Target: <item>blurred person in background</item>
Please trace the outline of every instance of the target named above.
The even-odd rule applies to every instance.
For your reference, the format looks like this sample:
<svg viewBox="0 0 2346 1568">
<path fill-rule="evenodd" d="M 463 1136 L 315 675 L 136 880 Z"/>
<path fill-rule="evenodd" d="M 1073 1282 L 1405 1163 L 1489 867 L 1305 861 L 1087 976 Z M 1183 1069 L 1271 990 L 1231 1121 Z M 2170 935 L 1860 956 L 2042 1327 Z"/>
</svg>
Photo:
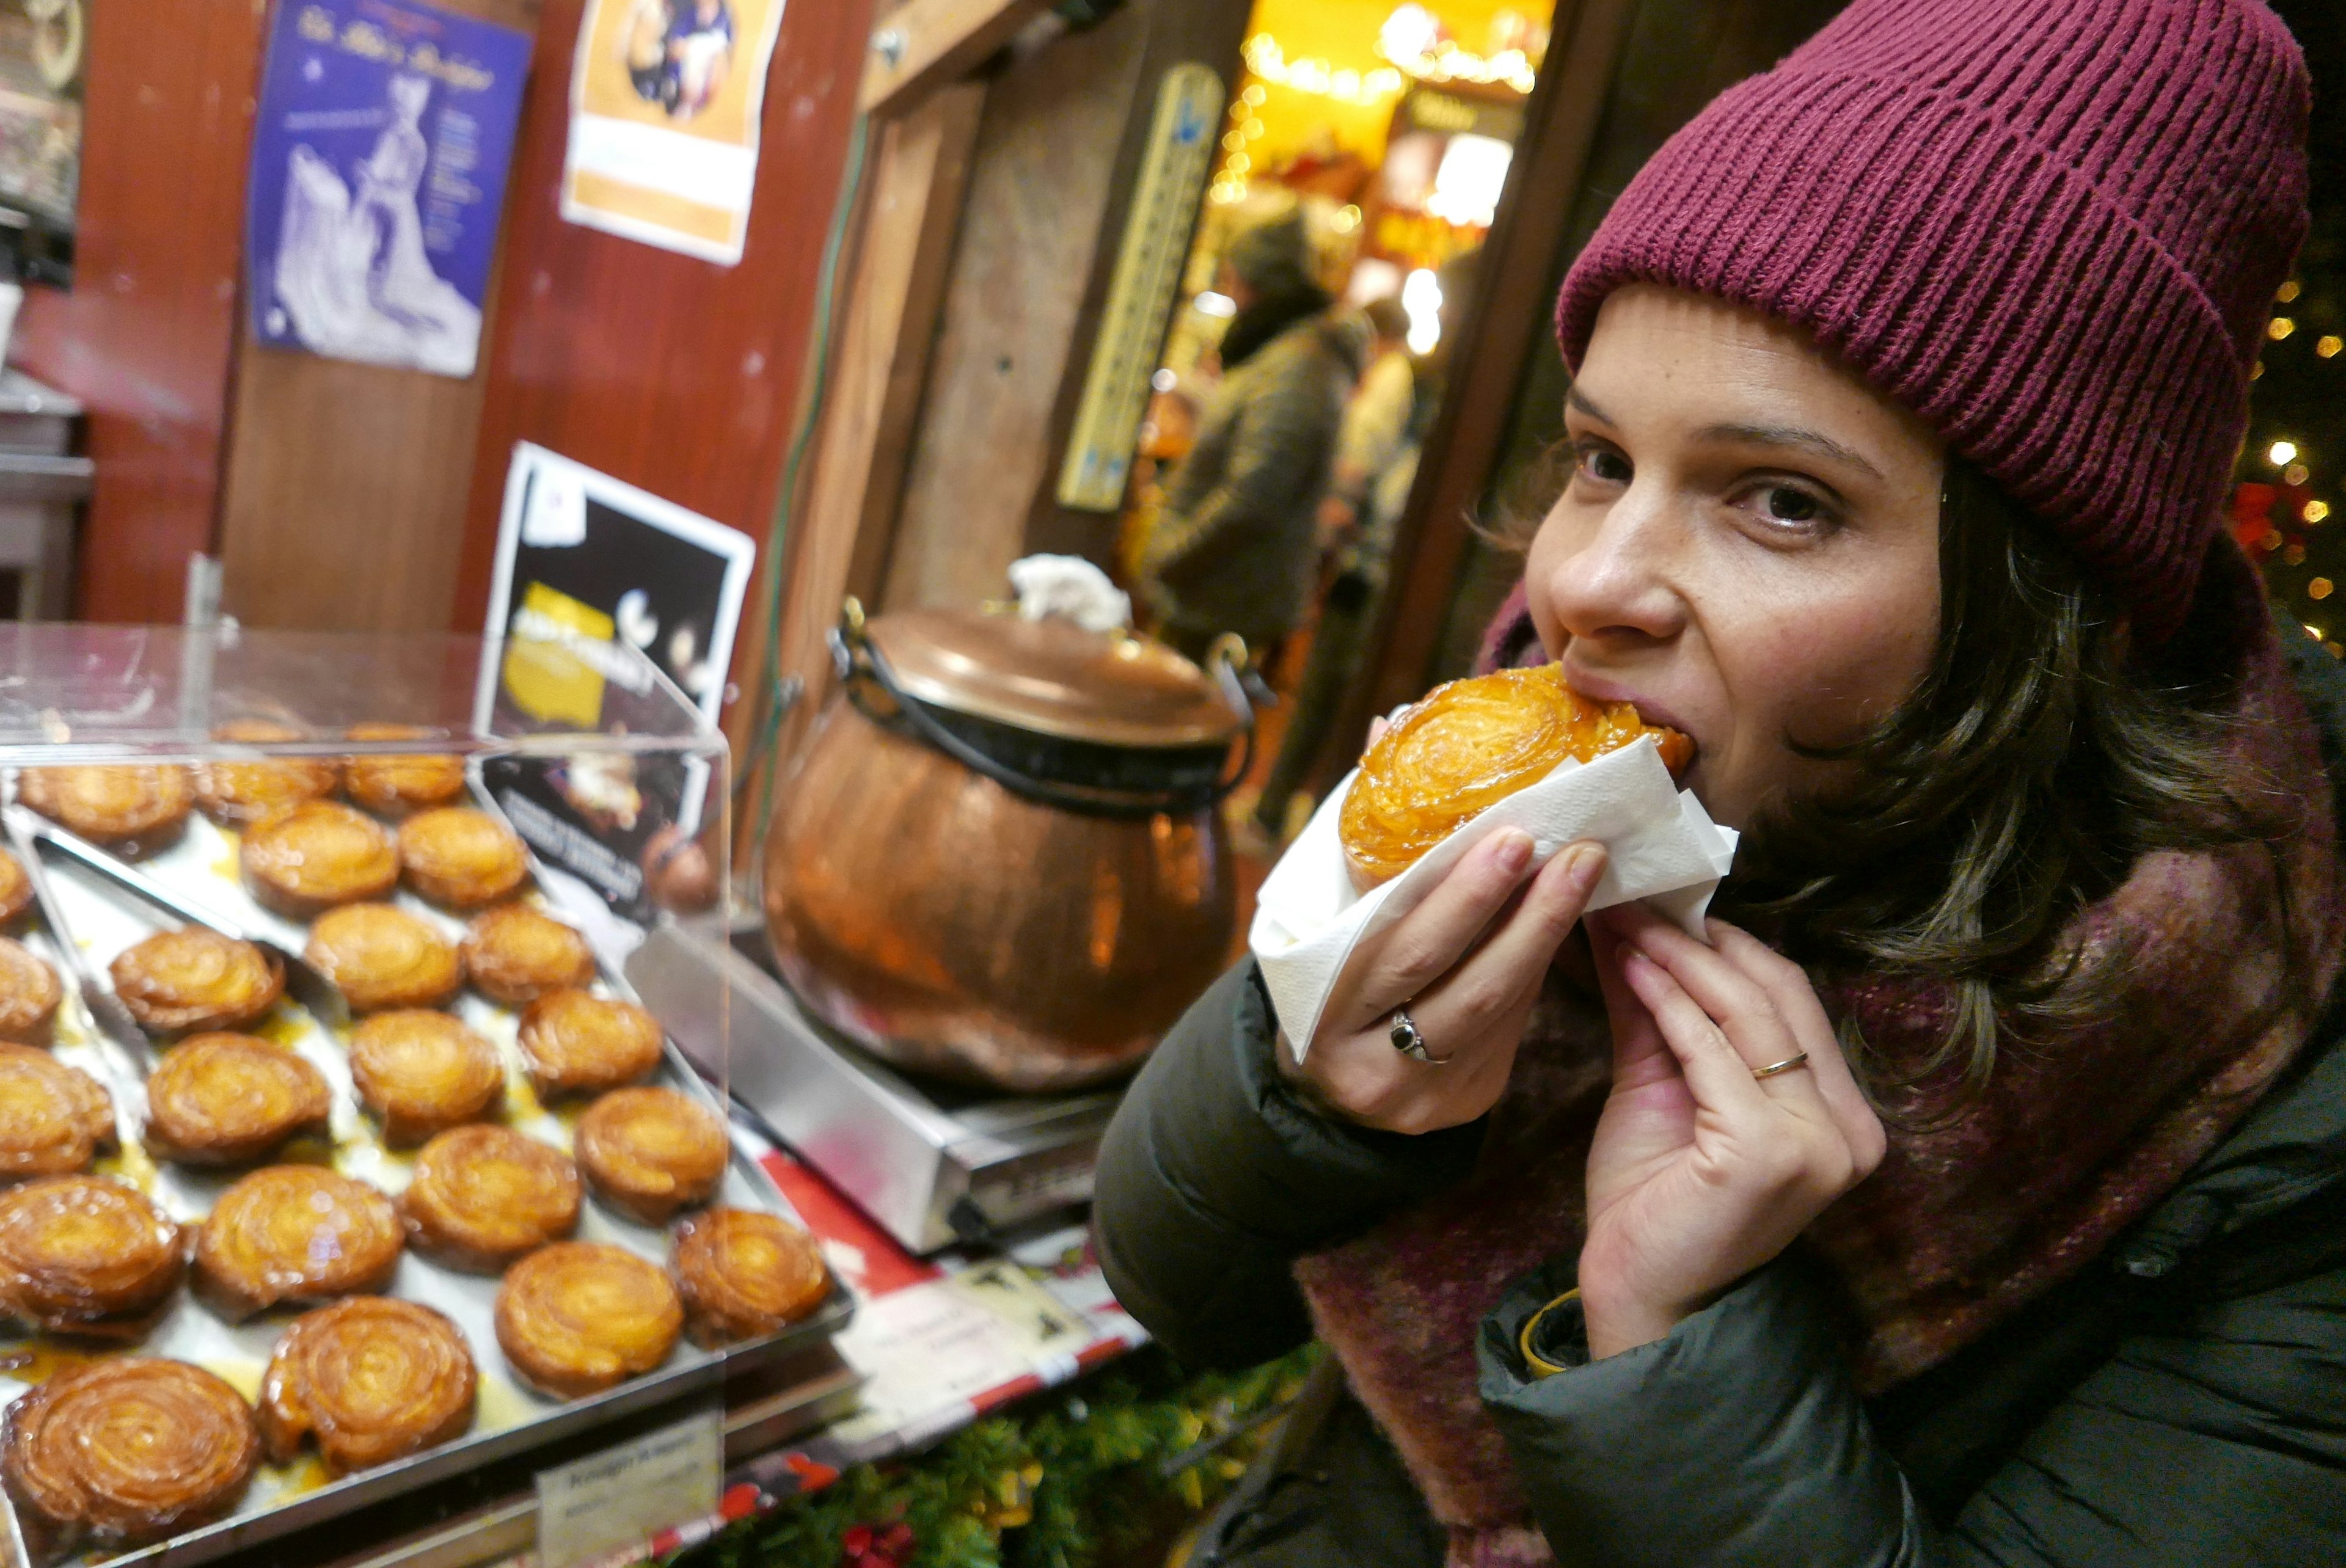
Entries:
<svg viewBox="0 0 2346 1568">
<path fill-rule="evenodd" d="M 1223 376 L 1199 418 L 1195 443 L 1167 484 L 1164 508 L 1142 556 L 1142 595 L 1157 618 L 1156 634 L 1174 648 L 1200 660 L 1219 635 L 1234 632 L 1245 640 L 1258 665 L 1268 663 L 1301 618 L 1314 583 L 1318 549 L 1314 529 L 1345 407 L 1360 369 L 1358 337 L 1330 315 L 1331 298 L 1317 283 L 1300 211 L 1292 211 L 1239 234 L 1222 262 L 1218 286 L 1238 307 L 1219 348 Z"/>
<path fill-rule="evenodd" d="M 1428 354 L 1416 358 L 1407 351 L 1408 316 L 1396 298 L 1372 300 L 1364 311 L 1372 333 L 1369 366 L 1343 418 L 1331 484 L 1319 510 L 1320 544 L 1332 555 L 1332 574 L 1279 755 L 1256 806 L 1246 848 L 1275 851 L 1297 816 L 1294 801 L 1310 781 L 1361 666 L 1363 638 L 1374 625 L 1387 583 L 1398 524 L 1413 484 L 1424 440 L 1440 402 L 1455 331 L 1474 292 L 1480 250 L 1454 257 L 1439 270 L 1441 335 Z"/>
</svg>

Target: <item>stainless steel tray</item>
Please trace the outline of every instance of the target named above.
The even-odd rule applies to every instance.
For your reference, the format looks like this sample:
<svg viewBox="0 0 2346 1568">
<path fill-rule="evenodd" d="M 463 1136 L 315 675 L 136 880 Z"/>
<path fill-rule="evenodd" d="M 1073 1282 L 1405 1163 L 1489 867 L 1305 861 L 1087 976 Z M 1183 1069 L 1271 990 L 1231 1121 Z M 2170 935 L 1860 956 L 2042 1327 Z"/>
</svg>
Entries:
<svg viewBox="0 0 2346 1568">
<path fill-rule="evenodd" d="M 818 1313 L 772 1336 L 711 1353 L 682 1339 L 662 1369 L 590 1398 L 561 1402 L 533 1393 L 509 1375 L 493 1329 L 497 1278 L 456 1272 L 409 1252 L 387 1293 L 432 1305 L 450 1316 L 470 1341 L 480 1375 L 476 1420 L 465 1437 L 397 1462 L 332 1481 L 312 1454 L 286 1466 L 264 1465 L 234 1516 L 130 1553 L 81 1552 L 60 1561 L 87 1565 L 208 1562 L 450 1475 L 554 1442 L 653 1404 L 719 1383 L 726 1374 L 787 1356 L 845 1327 L 853 1298 L 839 1284 Z M 95 872 L 52 856 L 43 861 L 68 933 L 51 932 L 36 921 L 24 941 L 57 966 L 66 999 L 59 1012 L 54 1055 L 97 1076 L 114 1095 L 121 1147 L 97 1168 L 137 1184 L 178 1220 L 198 1223 L 240 1170 L 213 1173 L 153 1161 L 142 1149 L 145 1064 L 93 1027 L 56 942 L 74 940 L 100 972 L 126 946 L 178 922 Z M 36 1338 L 0 1348 L 32 1358 L 13 1371 L 0 1367 L 0 1406 L 31 1386 L 15 1372 L 48 1371 L 97 1356 L 138 1352 L 168 1356 L 203 1365 L 254 1398 L 276 1339 L 296 1312 L 288 1308 L 230 1326 L 184 1291 L 141 1345 L 115 1350 Z M 386 1148 L 355 1098 L 342 1043 L 290 995 L 251 1030 L 292 1048 L 321 1071 L 335 1093 L 330 1139 L 295 1145 L 284 1156 L 322 1163 L 394 1195 L 406 1186 L 413 1155 Z M 259 935 L 300 952 L 307 929 L 260 906 L 240 886 L 235 837 L 197 813 L 178 843 L 137 863 L 148 875 Z M 466 989 L 449 1009 L 496 1045 L 508 1063 L 505 1125 L 567 1150 L 583 1102 L 546 1109 L 519 1067 L 516 1013 Z M 666 1265 L 668 1233 L 612 1214 L 589 1195 L 583 1204 L 578 1238 L 613 1243 Z M 737 1148 L 718 1202 L 787 1214 L 791 1210 L 764 1170 Z M 658 1082 L 693 1095 L 723 1117 L 726 1109 L 670 1040 Z M 456 937 L 465 922 L 402 891 L 394 901 Z M 11 1503 L 5 1522 L 20 1562 L 31 1562 Z M 607 965 L 599 990 L 633 1000 L 626 982 Z"/>
</svg>

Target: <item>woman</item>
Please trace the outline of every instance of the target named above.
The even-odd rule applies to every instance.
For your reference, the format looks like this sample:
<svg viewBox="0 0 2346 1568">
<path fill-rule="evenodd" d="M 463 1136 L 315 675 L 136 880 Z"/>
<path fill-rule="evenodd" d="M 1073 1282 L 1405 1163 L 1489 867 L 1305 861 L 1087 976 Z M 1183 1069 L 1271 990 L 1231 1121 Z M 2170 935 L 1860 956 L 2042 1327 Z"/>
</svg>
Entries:
<svg viewBox="0 0 2346 1568">
<path fill-rule="evenodd" d="M 1300 1064 L 1250 968 L 1209 993 L 1150 1062 L 1109 1133 L 1098 1177 L 1098 1242 L 1119 1298 L 1185 1358 L 1245 1362 L 1321 1335 L 1350 1387 L 1315 1436 L 1207 1543 L 1207 1558 L 1237 1563 L 2304 1563 L 2346 1560 L 2346 1059 L 2325 1009 L 2346 940 L 2335 833 L 2346 756 L 2346 681 L 2320 649 L 2268 618 L 2252 573 L 2218 522 L 2257 343 L 2304 228 L 2303 68 L 2287 32 L 2253 0 L 1859 0 L 1805 47 L 1706 109 L 1625 190 L 1564 286 L 1571 480 L 1530 545 L 1518 622 L 1500 627 L 1495 657 L 1561 660 L 1572 683 L 1694 737 L 1689 787 L 1748 839 L 1706 945 L 1632 908 L 1580 920 L 1602 850 L 1578 845 L 1536 869 L 1520 834 L 1494 834 L 1415 911 L 1354 954 Z M 1393 1049 L 1406 1018 L 1440 1064 Z"/>
</svg>

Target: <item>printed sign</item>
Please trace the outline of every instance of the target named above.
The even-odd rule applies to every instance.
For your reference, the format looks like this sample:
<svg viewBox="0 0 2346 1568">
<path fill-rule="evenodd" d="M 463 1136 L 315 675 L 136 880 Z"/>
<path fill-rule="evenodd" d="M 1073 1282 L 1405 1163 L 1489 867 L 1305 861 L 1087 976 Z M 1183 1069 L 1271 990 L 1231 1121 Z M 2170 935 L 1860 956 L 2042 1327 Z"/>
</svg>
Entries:
<svg viewBox="0 0 2346 1568">
<path fill-rule="evenodd" d="M 590 0 L 580 25 L 572 76 L 572 111 L 562 188 L 562 212 L 566 219 L 727 265 L 740 260 L 755 178 L 765 84 L 785 0 Z"/>
<path fill-rule="evenodd" d="M 602 1451 L 538 1473 L 538 1568 L 577 1568 L 619 1548 L 638 1548 L 659 1530 L 716 1512 L 723 1460 L 723 1434 L 721 1412 L 712 1409 Z"/>
<path fill-rule="evenodd" d="M 254 131 L 247 242 L 253 331 L 261 342 L 325 356 L 469 377 L 477 362 L 483 307 L 532 45 L 528 36 L 409 0 L 286 0 L 277 10 Z"/>
<path fill-rule="evenodd" d="M 509 471 L 485 634 L 507 641 L 501 661 L 482 670 L 475 721 L 487 729 L 500 697 L 531 720 L 588 730 L 604 728 L 608 683 L 657 684 L 638 653 L 713 724 L 721 711 L 736 630 L 756 550 L 749 536 L 533 444 L 517 443 Z M 707 800 L 707 769 L 699 760 L 667 758 L 607 751 L 559 759 L 500 758 L 487 766 L 487 784 L 518 830 L 544 858 L 587 881 L 614 908 L 635 918 L 648 911 L 641 858 L 664 826 L 697 832 Z"/>
</svg>

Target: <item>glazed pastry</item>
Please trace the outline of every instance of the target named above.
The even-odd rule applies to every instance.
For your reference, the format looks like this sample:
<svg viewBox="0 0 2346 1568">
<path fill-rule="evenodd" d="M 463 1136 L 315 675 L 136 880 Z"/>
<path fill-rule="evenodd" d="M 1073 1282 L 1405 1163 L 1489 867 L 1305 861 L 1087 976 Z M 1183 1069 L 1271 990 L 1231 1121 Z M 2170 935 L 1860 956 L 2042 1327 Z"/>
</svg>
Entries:
<svg viewBox="0 0 2346 1568">
<path fill-rule="evenodd" d="M 1461 825 L 1501 799 L 1545 778 L 1568 758 L 1585 762 L 1651 735 L 1674 775 L 1692 759 L 1692 741 L 1678 731 L 1645 725 L 1630 703 L 1598 704 L 1565 687 L 1559 665 L 1530 669 L 1506 669 L 1444 684 L 1402 711 L 1367 751 L 1341 809 L 1339 830 L 1355 884 L 1364 891 L 1397 875 Z"/>
<path fill-rule="evenodd" d="M 117 994 L 142 1026 L 158 1033 L 231 1029 L 249 1023 L 267 1012 L 283 992 L 283 964 L 275 954 L 250 942 L 229 938 L 203 926 L 190 926 L 148 937 L 121 952 L 108 967 Z"/>
<path fill-rule="evenodd" d="M 62 995 L 57 977 L 48 962 L 12 939 L 0 937 L 0 1039 L 36 1044 L 46 1042 Z"/>
<path fill-rule="evenodd" d="M 532 1081 L 544 1094 L 597 1093 L 638 1081 L 658 1068 L 664 1039 L 658 1023 L 639 1006 L 622 1001 L 597 997 L 580 989 L 565 989 L 544 995 L 525 1011 L 517 1039 Z"/>
<path fill-rule="evenodd" d="M 423 812 L 402 824 L 398 835 L 398 854 L 408 885 L 422 897 L 455 909 L 474 908 L 504 898 L 520 885 L 529 871 L 526 852 L 517 836 L 499 820 L 471 807 L 451 807 Z"/>
<path fill-rule="evenodd" d="M 316 919 L 303 955 L 340 990 L 352 1013 L 435 1006 L 454 993 L 463 982 L 457 948 L 426 920 L 386 903 L 358 903 L 332 910 Z"/>
<path fill-rule="evenodd" d="M 327 1128 L 332 1105 L 330 1085 L 316 1067 L 291 1050 L 247 1034 L 217 1032 L 191 1035 L 169 1050 L 147 1081 L 148 1115 L 143 1142 L 157 1157 L 189 1165 L 224 1166 L 249 1164 L 270 1156 L 298 1134 Z"/>
<path fill-rule="evenodd" d="M 384 1143 L 395 1147 L 413 1146 L 440 1131 L 484 1117 L 501 1100 L 505 1084 L 505 1067 L 495 1047 L 485 1039 L 447 1013 L 420 1010 L 379 1013 L 360 1023 L 351 1036 L 348 1062 L 360 1100 L 382 1119 Z"/>
<path fill-rule="evenodd" d="M 90 1074 L 60 1062 L 44 1051 L 16 1044 L 0 1044 L 0 1184 L 86 1171 L 97 1152 L 117 1143 L 112 1098 Z"/>
<path fill-rule="evenodd" d="M 8 850 L 0 848 L 0 929 L 12 925 L 31 905 L 35 897 L 33 886 L 23 867 Z"/>
<path fill-rule="evenodd" d="M 272 1461 L 291 1462 L 306 1438 L 313 1436 L 330 1471 L 338 1476 L 383 1464 L 458 1437 L 473 1424 L 477 1382 L 476 1368 L 464 1336 L 444 1315 L 427 1306 L 381 1297 L 349 1297 L 300 1316 L 279 1339 L 263 1379 L 258 1411 L 260 1430 Z"/>
<path fill-rule="evenodd" d="M 193 796 L 186 769 L 168 764 L 27 768 L 19 775 L 18 794 L 23 804 L 88 840 L 142 851 L 171 841 L 183 827 Z"/>
<path fill-rule="evenodd" d="M 508 1005 L 524 1006 L 554 989 L 585 987 L 597 976 L 597 962 L 591 948 L 579 932 L 525 903 L 498 904 L 474 918 L 462 945 L 465 967 L 470 981 L 482 993 Z"/>
<path fill-rule="evenodd" d="M 97 1176 L 74 1175 L 42 1178 L 0 1192 L 0 1308 L 22 1321 L 54 1332 L 135 1339 L 175 1290 L 186 1268 L 180 1228 L 147 1196 L 125 1183 Z"/>
<path fill-rule="evenodd" d="M 814 1312 L 830 1295 L 830 1278 L 817 1245 L 808 1233 L 776 1215 L 742 1209 L 717 1208 L 686 1217 L 676 1231 L 672 1268 L 693 1342 L 709 1348 L 768 1335 Z"/>
<path fill-rule="evenodd" d="M 312 800 L 280 810 L 252 827 L 243 837 L 240 858 L 247 886 L 262 904 L 294 919 L 308 919 L 332 906 L 383 898 L 396 886 L 399 867 L 396 847 L 390 832 L 367 816 L 336 801 Z"/>
<path fill-rule="evenodd" d="M 153 1357 L 121 1357 L 59 1372 L 11 1404 L 0 1433 L 0 1474 L 39 1555 L 55 1556 L 84 1543 L 122 1548 L 153 1543 L 226 1516 L 240 1502 L 260 1456 L 261 1444 L 251 1409 L 234 1388 L 215 1373 L 187 1362 Z"/>
<path fill-rule="evenodd" d="M 648 1225 L 662 1225 L 679 1208 L 704 1201 L 715 1192 L 723 1176 L 730 1152 L 725 1126 L 710 1110 L 678 1091 L 659 1086 L 616 1089 L 595 1101 L 581 1119 L 575 1136 L 576 1158 L 591 1190 L 607 1205 Z"/>
<path fill-rule="evenodd" d="M 543 1247 L 509 1269 L 498 1291 L 495 1320 L 497 1339 L 510 1366 L 528 1385 L 558 1398 L 577 1398 L 658 1368 L 670 1353 L 681 1329 L 682 1309 L 674 1288 L 661 1268 L 615 1245 L 567 1241 Z"/>
<path fill-rule="evenodd" d="M 352 802 L 386 816 L 398 817 L 453 801 L 464 793 L 465 780 L 462 759 L 452 754 L 360 754 L 344 759 L 342 786 Z M 352 741 L 433 739 L 434 731 L 406 725 L 369 723 L 352 727 L 344 735 Z"/>
<path fill-rule="evenodd" d="M 218 1313 L 234 1322 L 281 1303 L 321 1301 L 340 1296 L 379 1291 L 390 1282 L 403 1247 L 403 1230 L 392 1200 L 372 1187 L 321 1166 L 287 1165 L 264 1167 L 241 1177 L 220 1195 L 198 1235 L 193 1288 Z"/>
<path fill-rule="evenodd" d="M 575 1231 L 580 1210 L 580 1181 L 573 1161 L 556 1147 L 503 1126 L 475 1124 L 453 1128 L 432 1138 L 417 1156 L 412 1179 L 400 1202 L 412 1241 L 419 1251 L 450 1267 L 472 1272 L 495 1273 L 516 1258 Z"/>
<path fill-rule="evenodd" d="M 339 779 L 339 769 L 323 758 L 271 758 L 245 761 L 213 761 L 198 764 L 190 770 L 195 799 L 203 811 L 226 826 L 241 826 L 257 821 L 281 809 L 332 794 Z M 251 743 L 303 739 L 301 730 L 269 720 L 248 719 L 224 725 L 215 731 L 217 740 Z"/>
</svg>

